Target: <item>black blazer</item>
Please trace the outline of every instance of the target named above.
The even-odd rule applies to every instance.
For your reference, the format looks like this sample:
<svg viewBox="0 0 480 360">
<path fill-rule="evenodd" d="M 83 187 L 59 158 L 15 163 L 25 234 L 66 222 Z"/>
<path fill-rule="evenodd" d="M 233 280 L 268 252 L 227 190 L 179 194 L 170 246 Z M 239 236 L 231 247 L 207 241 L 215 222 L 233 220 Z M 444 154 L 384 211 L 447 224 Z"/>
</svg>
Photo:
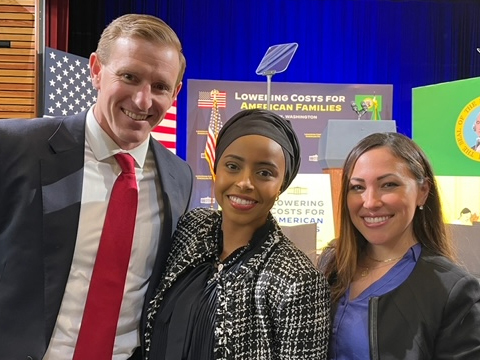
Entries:
<svg viewBox="0 0 480 360">
<path fill-rule="evenodd" d="M 480 359 L 480 286 L 477 279 L 445 258 L 434 254 L 423 246 L 421 255 L 412 273 L 402 284 L 392 291 L 382 296 L 370 299 L 369 316 L 370 360 L 395 360 L 400 359 L 431 360 L 476 360 Z"/>
<path fill-rule="evenodd" d="M 76 239 L 81 201 L 83 176 L 86 112 L 74 116 L 25 120 L 0 120 L 0 359 L 42 359 L 50 340 L 63 296 L 71 265 Z M 188 209 L 192 188 L 192 171 L 187 164 L 152 138 L 149 146 L 153 151 L 160 179 L 165 211 L 157 256 L 146 297 L 151 298 L 165 267 L 165 262 L 171 246 L 171 236 L 179 217 Z M 146 326 L 142 315 L 142 329 Z"/>
</svg>

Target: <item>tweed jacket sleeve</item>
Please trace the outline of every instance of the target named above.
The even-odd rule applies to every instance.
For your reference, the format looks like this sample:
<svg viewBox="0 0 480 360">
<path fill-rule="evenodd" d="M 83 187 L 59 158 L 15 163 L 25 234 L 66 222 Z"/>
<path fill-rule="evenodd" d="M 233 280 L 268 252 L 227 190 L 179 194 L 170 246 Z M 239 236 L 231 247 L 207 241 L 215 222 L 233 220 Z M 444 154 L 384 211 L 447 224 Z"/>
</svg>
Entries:
<svg viewBox="0 0 480 360">
<path fill-rule="evenodd" d="M 272 320 L 273 345 L 276 350 L 271 358 L 284 360 L 317 359 L 326 359 L 330 325 L 330 297 L 328 285 L 323 275 L 313 268 L 309 259 L 288 240 L 283 237 L 269 258 L 258 280 L 257 289 L 261 298 L 271 301 L 270 315 Z M 261 295 L 262 283 L 264 279 L 268 284 Z M 264 277 L 269 277 L 268 281 Z"/>
</svg>

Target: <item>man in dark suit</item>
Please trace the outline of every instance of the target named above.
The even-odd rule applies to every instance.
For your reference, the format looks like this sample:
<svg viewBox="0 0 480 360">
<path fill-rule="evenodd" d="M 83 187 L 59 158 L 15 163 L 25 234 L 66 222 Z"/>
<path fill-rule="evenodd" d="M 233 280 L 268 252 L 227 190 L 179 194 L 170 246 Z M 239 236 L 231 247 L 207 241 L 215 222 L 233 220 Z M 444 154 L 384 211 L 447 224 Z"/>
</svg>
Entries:
<svg viewBox="0 0 480 360">
<path fill-rule="evenodd" d="M 73 359 L 74 355 L 88 293 L 113 184 L 122 170 L 116 160 L 117 153 L 127 153 L 134 159 L 136 180 L 138 188 L 138 209 L 135 216 L 135 226 L 117 326 L 113 333 L 114 345 L 108 358 L 128 359 L 139 346 L 145 320 L 142 315 L 164 269 L 171 243 L 171 235 L 179 218 L 188 208 L 192 190 L 192 171 L 186 163 L 150 137 L 150 131 L 162 120 L 181 88 L 185 65 L 180 42 L 171 28 L 154 16 L 129 14 L 114 20 L 103 32 L 96 51 L 89 58 L 92 82 L 98 93 L 96 104 L 86 112 L 74 116 L 26 120 L 0 120 L 0 359 Z M 120 224 L 124 219 L 115 219 Z"/>
</svg>

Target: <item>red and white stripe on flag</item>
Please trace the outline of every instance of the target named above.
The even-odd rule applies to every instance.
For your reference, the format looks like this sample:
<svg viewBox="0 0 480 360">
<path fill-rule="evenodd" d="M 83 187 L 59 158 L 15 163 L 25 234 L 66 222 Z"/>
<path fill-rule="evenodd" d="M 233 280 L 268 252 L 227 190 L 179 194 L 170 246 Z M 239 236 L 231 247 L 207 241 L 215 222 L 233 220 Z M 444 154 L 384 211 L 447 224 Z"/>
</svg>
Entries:
<svg viewBox="0 0 480 360">
<path fill-rule="evenodd" d="M 176 146 L 177 112 L 177 101 L 175 100 L 173 104 L 167 112 L 164 119 L 160 123 L 159 125 L 152 130 L 152 136 L 162 144 L 168 149 L 174 153 L 176 153 Z"/>
<path fill-rule="evenodd" d="M 199 91 L 198 103 L 198 107 L 201 108 L 212 108 L 214 99 L 213 100 L 213 95 L 211 91 Z M 217 107 L 220 108 L 226 108 L 226 91 L 217 91 L 215 95 L 216 97 L 217 103 Z"/>
</svg>

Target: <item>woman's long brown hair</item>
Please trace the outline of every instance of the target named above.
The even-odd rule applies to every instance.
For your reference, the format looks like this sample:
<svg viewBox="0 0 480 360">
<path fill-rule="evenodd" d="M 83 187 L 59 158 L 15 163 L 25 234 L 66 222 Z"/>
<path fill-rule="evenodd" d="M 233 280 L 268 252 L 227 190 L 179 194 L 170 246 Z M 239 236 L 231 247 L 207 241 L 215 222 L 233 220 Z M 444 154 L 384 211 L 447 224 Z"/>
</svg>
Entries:
<svg viewBox="0 0 480 360">
<path fill-rule="evenodd" d="M 339 237 L 331 242 L 324 251 L 325 256 L 321 270 L 325 273 L 331 284 L 332 302 L 337 302 L 345 292 L 352 281 L 357 267 L 357 263 L 360 255 L 367 245 L 367 241 L 355 227 L 350 217 L 347 205 L 347 195 L 349 190 L 350 178 L 354 167 L 359 157 L 366 152 L 375 148 L 384 147 L 388 148 L 395 157 L 406 163 L 410 171 L 420 184 L 428 182 L 430 189 L 422 211 L 417 208 L 413 220 L 413 230 L 415 238 L 424 247 L 429 249 L 454 261 L 455 257 L 452 244 L 447 235 L 442 212 L 439 193 L 431 165 L 425 154 L 416 143 L 404 135 L 397 133 L 376 133 L 363 138 L 351 151 L 344 162 L 340 199 L 340 226 Z"/>
</svg>

